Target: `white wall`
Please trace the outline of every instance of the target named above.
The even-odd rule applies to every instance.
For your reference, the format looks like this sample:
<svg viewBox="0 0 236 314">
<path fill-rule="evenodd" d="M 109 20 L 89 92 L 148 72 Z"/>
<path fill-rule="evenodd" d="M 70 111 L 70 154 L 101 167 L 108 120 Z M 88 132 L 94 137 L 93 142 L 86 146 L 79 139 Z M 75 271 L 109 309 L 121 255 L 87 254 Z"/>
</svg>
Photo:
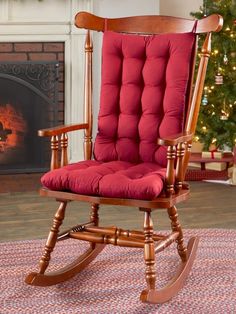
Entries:
<svg viewBox="0 0 236 314">
<path fill-rule="evenodd" d="M 199 11 L 199 9 L 203 2 L 203 0 L 160 0 L 160 15 L 175 16 L 187 18 L 191 18 L 189 14 L 190 12 Z"/>
<path fill-rule="evenodd" d="M 94 0 L 93 5 L 93 13 L 98 16 L 110 18 L 140 15 L 148 15 L 159 14 L 159 0 L 110 0 Z M 101 41 L 102 33 L 94 33 L 93 36 L 94 47 L 93 66 L 93 95 L 94 121 L 93 136 L 94 138 L 96 133 L 97 127 L 97 118 L 99 106 L 100 84 L 101 62 Z"/>
<path fill-rule="evenodd" d="M 159 13 L 159 0 L 118 0 L 120 1 L 114 0 L 116 1 L 108 0 L 94 0 L 93 10 L 95 14 L 106 17 L 117 17 L 133 15 L 157 14 Z"/>
</svg>

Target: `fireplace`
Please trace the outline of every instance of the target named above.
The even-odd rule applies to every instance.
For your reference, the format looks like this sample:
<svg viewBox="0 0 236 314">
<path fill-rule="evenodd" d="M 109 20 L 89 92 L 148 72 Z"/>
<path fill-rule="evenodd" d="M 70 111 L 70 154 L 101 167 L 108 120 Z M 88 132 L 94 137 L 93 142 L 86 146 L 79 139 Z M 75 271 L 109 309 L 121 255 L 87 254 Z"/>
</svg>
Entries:
<svg viewBox="0 0 236 314">
<path fill-rule="evenodd" d="M 74 18 L 76 13 L 80 11 L 93 11 L 93 0 L 71 0 L 65 1 L 59 0 L 41 1 L 23 0 L 25 1 L 4 0 L 0 2 L 0 62 L 11 61 L 59 61 L 59 80 L 58 85 L 59 125 L 64 124 L 82 123 L 83 121 L 84 59 L 83 49 L 86 31 L 74 27 Z M 83 131 L 69 133 L 68 154 L 69 162 L 75 162 L 83 159 Z M 8 139 L 12 135 L 8 133 Z M 4 177 L 0 176 L 0 181 Z M 40 142 L 43 139 L 39 138 Z"/>
<path fill-rule="evenodd" d="M 59 61 L 22 61 L 20 62 L 0 62 L 0 174 L 13 173 L 43 172 L 48 169 L 50 157 L 50 146 L 47 139 L 37 137 L 37 129 L 52 127 L 61 123 L 58 99 L 59 77 Z"/>
</svg>

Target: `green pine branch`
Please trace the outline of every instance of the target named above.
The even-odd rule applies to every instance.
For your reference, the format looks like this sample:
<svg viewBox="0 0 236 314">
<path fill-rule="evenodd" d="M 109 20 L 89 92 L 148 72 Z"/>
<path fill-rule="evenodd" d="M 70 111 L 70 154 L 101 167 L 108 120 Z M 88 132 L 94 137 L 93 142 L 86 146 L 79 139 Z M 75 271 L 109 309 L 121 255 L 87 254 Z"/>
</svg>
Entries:
<svg viewBox="0 0 236 314">
<path fill-rule="evenodd" d="M 204 148 L 208 149 L 213 140 L 216 139 L 216 143 L 218 147 L 222 148 L 226 145 L 232 149 L 236 143 L 236 83 L 236 24 L 236 0 L 204 0 L 203 4 L 198 12 L 191 12 L 190 15 L 198 19 L 211 14 L 216 13 L 222 15 L 224 20 L 223 28 L 221 32 L 212 34 L 212 53 L 209 60 L 204 89 L 203 102 L 201 106 L 200 111 L 196 134 L 204 144 Z M 223 84 L 216 84 L 217 77 L 219 78 L 223 75 Z M 204 39 L 201 35 L 199 41 L 200 48 Z"/>
</svg>

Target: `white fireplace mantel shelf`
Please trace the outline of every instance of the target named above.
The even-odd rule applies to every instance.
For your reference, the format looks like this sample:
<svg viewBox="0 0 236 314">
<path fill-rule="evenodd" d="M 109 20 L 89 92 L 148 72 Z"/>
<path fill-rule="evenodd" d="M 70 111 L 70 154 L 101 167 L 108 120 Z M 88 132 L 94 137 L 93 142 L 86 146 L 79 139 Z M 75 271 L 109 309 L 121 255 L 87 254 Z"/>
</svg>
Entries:
<svg viewBox="0 0 236 314">
<path fill-rule="evenodd" d="M 0 35 L 27 34 L 39 35 L 42 34 L 67 34 L 78 33 L 82 32 L 74 26 L 74 17 L 77 12 L 82 10 L 91 11 L 92 9 L 92 0 L 72 0 L 68 1 L 60 0 L 46 0 L 42 1 L 34 0 L 0 0 Z"/>
<path fill-rule="evenodd" d="M 35 0 L 0 0 L 0 43 L 13 42 L 64 42 L 65 52 L 65 123 L 78 123 L 83 121 L 83 79 L 84 57 L 79 51 L 83 51 L 85 31 L 75 28 L 74 24 L 74 17 L 77 12 L 82 11 L 88 11 L 92 12 L 92 0 L 45 0 L 41 1 Z M 81 148 L 82 136 L 81 132 L 70 136 L 70 140 L 69 153 L 71 162 L 83 159 L 83 153 Z"/>
</svg>

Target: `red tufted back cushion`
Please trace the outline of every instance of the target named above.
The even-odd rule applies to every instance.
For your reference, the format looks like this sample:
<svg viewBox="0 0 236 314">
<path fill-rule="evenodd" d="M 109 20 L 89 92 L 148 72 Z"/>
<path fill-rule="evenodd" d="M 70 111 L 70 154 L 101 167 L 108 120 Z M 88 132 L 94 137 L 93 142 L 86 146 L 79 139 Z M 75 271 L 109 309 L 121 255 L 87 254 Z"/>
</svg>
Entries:
<svg viewBox="0 0 236 314">
<path fill-rule="evenodd" d="M 196 34 L 191 33 L 177 34 L 165 34 L 149 36 L 123 34 L 108 32 L 104 32 L 102 58 L 102 74 L 100 108 L 98 126 L 98 133 L 95 141 L 94 156 L 97 161 L 109 161 L 118 160 L 136 163 L 143 162 L 156 162 L 162 166 L 166 166 L 166 148 L 157 146 L 157 138 L 174 134 L 182 131 L 185 111 L 185 96 L 188 83 L 191 58 Z"/>
</svg>

